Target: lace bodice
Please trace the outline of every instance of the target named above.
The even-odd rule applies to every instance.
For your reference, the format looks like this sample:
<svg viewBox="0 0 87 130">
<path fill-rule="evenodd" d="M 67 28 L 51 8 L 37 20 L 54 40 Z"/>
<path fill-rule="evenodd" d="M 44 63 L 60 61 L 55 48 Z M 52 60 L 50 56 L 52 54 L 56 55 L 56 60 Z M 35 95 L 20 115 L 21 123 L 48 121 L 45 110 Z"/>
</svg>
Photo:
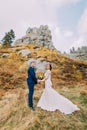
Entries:
<svg viewBox="0 0 87 130">
<path fill-rule="evenodd" d="M 52 86 L 51 77 L 51 71 L 49 70 L 47 70 L 45 74 L 45 79 L 46 77 L 45 84 L 45 88 L 48 88 Z"/>
<path fill-rule="evenodd" d="M 47 70 L 45 74 L 46 81 L 47 80 L 49 80 L 50 79 L 51 81 L 51 71 L 49 70 Z"/>
</svg>

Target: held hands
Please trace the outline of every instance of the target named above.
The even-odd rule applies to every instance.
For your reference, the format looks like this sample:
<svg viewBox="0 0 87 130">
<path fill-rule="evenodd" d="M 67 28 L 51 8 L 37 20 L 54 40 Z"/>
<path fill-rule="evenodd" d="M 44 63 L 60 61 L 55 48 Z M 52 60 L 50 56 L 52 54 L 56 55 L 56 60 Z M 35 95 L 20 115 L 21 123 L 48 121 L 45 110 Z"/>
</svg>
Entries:
<svg viewBox="0 0 87 130">
<path fill-rule="evenodd" d="M 43 82 L 43 80 L 39 80 L 38 78 L 37 83 Z"/>
<path fill-rule="evenodd" d="M 38 83 L 40 83 L 42 81 L 38 79 L 37 82 Z"/>
</svg>

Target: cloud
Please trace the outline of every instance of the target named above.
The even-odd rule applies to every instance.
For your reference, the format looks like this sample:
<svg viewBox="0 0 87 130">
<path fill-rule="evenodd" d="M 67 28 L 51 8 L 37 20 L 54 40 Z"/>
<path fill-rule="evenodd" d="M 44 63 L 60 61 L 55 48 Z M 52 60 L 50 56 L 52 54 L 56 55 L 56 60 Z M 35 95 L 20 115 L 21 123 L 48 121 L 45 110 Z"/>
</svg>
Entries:
<svg viewBox="0 0 87 130">
<path fill-rule="evenodd" d="M 57 14 L 55 13 L 55 9 L 49 8 L 49 4 L 48 6 L 43 0 L 21 0 L 23 1 L 19 0 L 10 0 L 4 1 L 6 0 L 1 0 L 0 3 L 1 3 L 0 6 L 0 27 L 1 37 L 5 32 L 9 31 L 9 29 L 13 28 L 15 30 L 17 37 L 19 37 L 23 35 L 24 34 L 23 31 L 27 29 L 30 26 L 38 26 L 42 24 L 44 25 L 46 24 L 50 25 L 48 24 L 58 23 L 57 18 Z"/>
<path fill-rule="evenodd" d="M 51 25 L 49 26 L 52 31 L 52 40 L 54 44 L 55 47 L 59 50 L 61 50 L 61 44 L 59 43 L 63 42 L 60 40 L 62 40 L 62 36 L 61 31 L 59 27 L 60 26 L 53 25 L 55 26 Z"/>
<path fill-rule="evenodd" d="M 79 2 L 81 0 L 45 0 L 45 3 L 50 5 L 52 7 L 60 7 L 64 5 L 71 4 L 75 4 Z"/>
<path fill-rule="evenodd" d="M 68 38 L 72 37 L 73 33 L 69 30 L 63 30 L 63 32 L 59 26 L 58 13 L 58 9 L 62 6 L 68 5 L 71 4 L 75 4 L 81 1 L 79 0 L 0 0 L 0 40 L 2 39 L 5 33 L 6 32 L 7 32 L 11 29 L 15 30 L 16 38 L 17 39 L 25 35 L 25 33 L 28 28 L 29 27 L 40 26 L 41 24 L 44 25 L 49 25 L 51 30 L 52 30 L 53 40 L 55 47 L 59 50 L 63 51 L 67 49 L 69 45 L 69 42 L 68 44 L 67 40 L 70 41 L 66 38 Z"/>
<path fill-rule="evenodd" d="M 64 37 L 72 37 L 73 36 L 73 32 L 69 30 L 67 30 L 62 33 L 64 33 Z"/>
<path fill-rule="evenodd" d="M 79 21 L 78 26 L 78 30 L 79 34 L 83 34 L 87 33 L 87 8 L 86 8 L 83 13 Z"/>
<path fill-rule="evenodd" d="M 87 46 L 87 37 L 85 36 L 81 36 L 74 41 L 73 42 L 71 48 L 74 47 L 75 47 L 76 50 L 77 48 L 83 46 Z"/>
<path fill-rule="evenodd" d="M 79 20 L 77 27 L 77 31 L 78 37 L 75 39 L 73 41 L 70 48 L 75 47 L 77 49 L 79 47 L 83 46 L 87 46 L 87 6 L 84 10 L 82 15 L 80 19 Z"/>
<path fill-rule="evenodd" d="M 62 31 L 60 27 L 55 25 L 51 25 L 49 26 L 52 31 L 52 35 L 53 37 L 52 38 L 54 45 L 59 51 L 64 52 L 64 51 L 69 52 L 70 47 L 71 49 L 71 45 L 73 42 L 72 38 L 73 40 L 72 36 L 73 38 L 73 32 L 69 30 L 63 31 Z"/>
</svg>

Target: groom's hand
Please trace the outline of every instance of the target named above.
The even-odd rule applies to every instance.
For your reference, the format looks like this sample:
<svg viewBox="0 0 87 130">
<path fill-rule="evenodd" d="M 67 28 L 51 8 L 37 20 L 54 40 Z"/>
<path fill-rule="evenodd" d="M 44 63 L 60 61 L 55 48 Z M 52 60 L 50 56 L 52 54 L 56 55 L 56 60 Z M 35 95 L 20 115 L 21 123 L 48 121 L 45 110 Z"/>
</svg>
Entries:
<svg viewBox="0 0 87 130">
<path fill-rule="evenodd" d="M 37 80 L 37 83 L 40 83 L 40 80 Z"/>
</svg>

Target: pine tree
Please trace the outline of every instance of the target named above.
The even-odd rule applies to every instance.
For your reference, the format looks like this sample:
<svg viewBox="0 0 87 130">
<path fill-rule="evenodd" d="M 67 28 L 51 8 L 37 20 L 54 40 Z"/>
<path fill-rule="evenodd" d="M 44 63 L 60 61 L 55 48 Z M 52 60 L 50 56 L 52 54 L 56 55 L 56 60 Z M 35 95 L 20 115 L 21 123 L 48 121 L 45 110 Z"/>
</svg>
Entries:
<svg viewBox="0 0 87 130">
<path fill-rule="evenodd" d="M 13 30 L 11 29 L 9 32 L 5 33 L 5 35 L 3 39 L 2 40 L 3 45 L 7 45 L 11 46 L 11 43 L 12 45 L 14 38 L 15 40 L 15 34 Z"/>
</svg>

